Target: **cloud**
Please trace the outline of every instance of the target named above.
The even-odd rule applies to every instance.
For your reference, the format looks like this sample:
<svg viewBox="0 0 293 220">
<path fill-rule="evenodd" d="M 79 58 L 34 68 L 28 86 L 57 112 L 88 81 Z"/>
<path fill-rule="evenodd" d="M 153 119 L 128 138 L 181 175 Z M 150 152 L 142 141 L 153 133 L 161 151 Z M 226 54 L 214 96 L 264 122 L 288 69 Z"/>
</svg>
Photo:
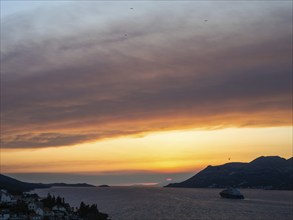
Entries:
<svg viewBox="0 0 293 220">
<path fill-rule="evenodd" d="M 60 10 L 45 10 L 33 13 L 13 15 L 3 19 L 1 37 L 1 73 L 2 100 L 1 107 L 2 119 L 1 132 L 3 148 L 33 148 L 65 146 L 106 138 L 124 135 L 136 135 L 153 131 L 175 129 L 186 127 L 203 128 L 234 126 L 278 126 L 291 124 L 292 97 L 291 93 L 292 67 L 292 13 L 285 4 L 278 7 L 271 2 L 268 6 L 258 5 L 257 9 L 251 8 L 248 4 L 231 6 L 221 5 L 216 14 L 209 14 L 208 22 L 204 22 L 204 13 L 215 9 L 205 5 L 199 10 L 195 2 L 177 9 L 167 6 L 163 12 L 159 12 L 152 7 L 132 14 L 124 13 L 112 16 L 100 9 L 88 7 L 81 8 L 87 16 L 78 16 L 76 5 L 68 9 L 69 15 L 60 14 Z M 196 7 L 197 13 L 191 13 Z M 228 15 L 234 15 L 233 20 Z"/>
</svg>

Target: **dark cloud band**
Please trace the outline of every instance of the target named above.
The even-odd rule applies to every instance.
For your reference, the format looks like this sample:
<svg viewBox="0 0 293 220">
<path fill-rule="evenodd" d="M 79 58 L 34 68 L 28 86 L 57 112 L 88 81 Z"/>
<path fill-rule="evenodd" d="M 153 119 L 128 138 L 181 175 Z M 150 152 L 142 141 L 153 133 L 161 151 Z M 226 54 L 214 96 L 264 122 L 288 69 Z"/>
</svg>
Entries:
<svg viewBox="0 0 293 220">
<path fill-rule="evenodd" d="M 36 22 L 36 18 L 48 21 L 48 16 L 55 13 L 50 11 L 43 14 L 15 16 L 3 21 L 3 33 L 1 33 L 1 44 L 4 48 L 1 52 L 1 89 L 2 137 L 1 148 L 26 148 L 51 147 L 71 145 L 105 138 L 186 127 L 201 128 L 228 126 L 275 126 L 290 125 L 292 105 L 292 40 L 292 12 L 281 6 L 267 9 L 251 15 L 249 19 L 243 21 L 243 11 L 249 13 L 249 8 L 233 8 L 230 12 L 242 12 L 233 22 L 229 21 L 222 7 L 222 22 L 210 20 L 206 23 L 198 16 L 188 13 L 183 17 L 184 11 L 169 9 L 162 14 L 153 9 L 146 13 L 120 19 L 108 19 L 105 24 L 95 26 L 95 22 L 88 22 L 83 26 L 60 28 L 69 20 L 64 18 L 54 26 L 50 23 L 47 31 L 45 23 Z M 92 19 L 98 19 L 93 10 L 89 10 Z M 170 19 L 168 11 L 172 12 L 176 19 Z"/>
</svg>

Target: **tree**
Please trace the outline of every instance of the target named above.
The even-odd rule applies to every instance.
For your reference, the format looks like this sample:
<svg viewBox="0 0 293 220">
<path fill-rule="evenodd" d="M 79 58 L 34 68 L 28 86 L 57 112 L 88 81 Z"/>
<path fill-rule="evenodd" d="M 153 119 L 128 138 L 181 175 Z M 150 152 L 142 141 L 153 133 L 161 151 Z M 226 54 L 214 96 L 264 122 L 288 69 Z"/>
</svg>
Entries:
<svg viewBox="0 0 293 220">
<path fill-rule="evenodd" d="M 87 220 L 107 220 L 108 218 L 108 214 L 103 213 L 99 212 L 98 207 L 97 209 L 97 204 L 94 204 L 90 206 L 89 205 L 85 205 L 84 202 L 81 202 L 80 207 L 78 211 L 78 213 L 79 217 L 83 218 Z"/>
<path fill-rule="evenodd" d="M 56 204 L 58 205 L 62 204 L 62 200 L 60 196 L 58 196 L 56 200 Z"/>
</svg>

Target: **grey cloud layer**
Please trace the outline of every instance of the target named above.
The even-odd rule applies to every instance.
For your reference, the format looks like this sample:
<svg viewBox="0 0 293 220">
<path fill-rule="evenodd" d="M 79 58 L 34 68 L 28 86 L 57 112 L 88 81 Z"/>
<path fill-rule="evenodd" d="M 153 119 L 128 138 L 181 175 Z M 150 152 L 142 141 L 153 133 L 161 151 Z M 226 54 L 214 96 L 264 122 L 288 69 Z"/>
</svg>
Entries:
<svg viewBox="0 0 293 220">
<path fill-rule="evenodd" d="M 291 63 L 292 59 L 292 13 L 285 4 L 256 9 L 223 6 L 205 22 L 202 18 L 203 12 L 197 9 L 199 15 L 191 13 L 192 8 L 176 10 L 172 7 L 161 13 L 156 10 L 140 12 L 131 11 L 132 15 L 119 15 L 107 18 L 86 7 L 82 9 L 88 12 L 87 17 L 80 20 L 73 12 L 68 16 L 58 16 L 60 11 L 46 11 L 32 15 L 25 14 L 4 19 L 1 34 L 1 42 L 2 106 L 2 147 L 7 148 L 19 148 L 61 146 L 75 144 L 107 137 L 147 132 L 152 130 L 169 129 L 187 124 L 194 127 L 204 127 L 203 122 L 207 122 L 207 126 L 216 126 L 225 124 L 225 120 L 231 120 L 230 115 L 236 117 L 228 123 L 234 126 L 252 125 L 261 126 L 290 124 L 290 115 L 292 103 L 291 89 L 292 71 Z M 69 18 L 76 23 L 76 27 L 69 22 Z M 227 14 L 235 16 L 232 22 Z"/>
</svg>

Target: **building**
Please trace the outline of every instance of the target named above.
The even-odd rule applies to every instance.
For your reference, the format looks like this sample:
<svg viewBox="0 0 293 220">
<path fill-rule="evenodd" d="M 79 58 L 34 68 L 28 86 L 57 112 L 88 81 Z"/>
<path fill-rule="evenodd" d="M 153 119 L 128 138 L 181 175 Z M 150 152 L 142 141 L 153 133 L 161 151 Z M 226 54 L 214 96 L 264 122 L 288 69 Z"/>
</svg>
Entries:
<svg viewBox="0 0 293 220">
<path fill-rule="evenodd" d="M 43 219 L 40 215 L 34 214 L 30 214 L 29 219 L 32 220 L 42 220 Z"/>
<path fill-rule="evenodd" d="M 36 194 L 23 193 L 23 195 L 22 200 L 26 202 L 26 203 L 35 202 L 33 201 L 38 201 L 39 200 L 39 196 Z"/>
<path fill-rule="evenodd" d="M 67 213 L 67 212 L 66 208 L 60 205 L 55 205 L 54 207 L 53 205 L 52 211 L 60 211 L 66 213 Z"/>
<path fill-rule="evenodd" d="M 40 207 L 38 207 L 35 211 L 35 213 L 43 217 L 45 213 L 43 209 Z"/>
<path fill-rule="evenodd" d="M 35 211 L 35 213 L 38 208 L 42 208 L 42 203 L 38 201 L 32 201 L 34 202 L 29 202 L 28 205 L 28 209 L 31 211 Z"/>
<path fill-rule="evenodd" d="M 5 190 L 3 189 L 1 189 L 0 192 L 0 203 L 15 203 L 17 202 L 15 198 L 9 193 Z"/>
<path fill-rule="evenodd" d="M 0 220 L 6 220 L 10 219 L 10 215 L 9 210 L 5 209 L 3 210 L 1 210 L 0 213 Z"/>
<path fill-rule="evenodd" d="M 54 217 L 54 212 L 49 209 L 49 208 L 46 207 L 43 209 L 44 213 L 44 217 L 48 217 L 49 219 Z"/>
</svg>

